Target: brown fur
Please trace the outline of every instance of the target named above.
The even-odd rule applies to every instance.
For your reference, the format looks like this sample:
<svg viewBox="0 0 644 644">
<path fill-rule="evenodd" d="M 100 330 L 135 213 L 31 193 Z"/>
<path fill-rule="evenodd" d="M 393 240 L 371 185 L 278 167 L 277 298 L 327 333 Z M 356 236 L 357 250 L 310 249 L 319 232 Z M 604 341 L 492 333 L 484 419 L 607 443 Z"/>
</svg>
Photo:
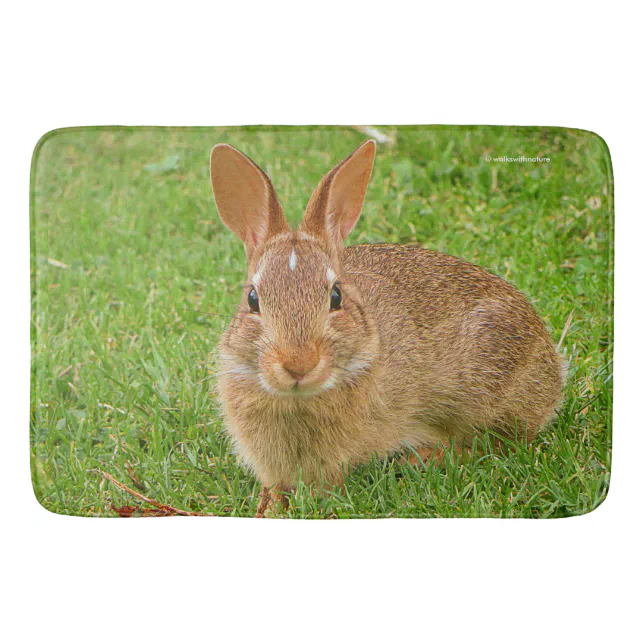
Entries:
<svg viewBox="0 0 644 644">
<path fill-rule="evenodd" d="M 478 431 L 490 428 L 513 436 L 516 432 L 530 439 L 552 416 L 562 388 L 562 367 L 551 338 L 529 301 L 507 282 L 464 260 L 409 245 L 364 245 L 342 248 L 342 243 L 359 218 L 373 161 L 374 143 L 366 143 L 324 178 L 308 205 L 300 232 L 289 232 L 275 215 L 270 226 L 265 220 L 276 212 L 269 180 L 250 160 L 244 170 L 268 185 L 250 204 L 264 213 L 231 210 L 231 188 L 221 200 L 218 194 L 231 178 L 226 176 L 230 147 L 219 163 L 213 150 L 213 187 L 222 220 L 246 241 L 253 230 L 255 242 L 246 244 L 249 266 L 247 286 L 234 319 L 220 341 L 218 392 L 227 429 L 240 456 L 265 486 L 288 490 L 299 475 L 306 482 L 321 481 L 341 483 L 343 470 L 376 455 L 383 458 L 404 448 L 406 443 L 422 450 L 454 441 L 467 444 Z M 329 296 L 335 282 L 342 291 L 342 309 L 329 311 Z M 246 301 L 253 286 L 259 295 L 260 314 L 251 312 Z M 235 174 L 239 176 L 239 157 L 235 157 Z"/>
</svg>

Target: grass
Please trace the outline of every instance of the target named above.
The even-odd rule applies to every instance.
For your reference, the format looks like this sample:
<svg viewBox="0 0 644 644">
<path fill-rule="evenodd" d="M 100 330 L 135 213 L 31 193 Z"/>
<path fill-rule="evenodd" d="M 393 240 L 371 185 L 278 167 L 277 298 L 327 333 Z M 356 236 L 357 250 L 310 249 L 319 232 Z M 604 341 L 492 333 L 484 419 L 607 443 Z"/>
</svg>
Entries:
<svg viewBox="0 0 644 644">
<path fill-rule="evenodd" d="M 132 505 L 137 501 L 100 476 L 102 470 L 160 502 L 187 510 L 230 516 L 252 516 L 261 487 L 232 455 L 212 398 L 211 353 L 236 305 L 245 277 L 243 247 L 219 222 L 210 188 L 208 162 L 211 145 L 225 140 L 247 153 L 271 175 L 291 223 L 297 222 L 318 179 L 365 138 L 350 128 L 88 128 L 54 131 L 41 141 L 34 156 L 32 179 L 32 342 L 31 462 L 35 494 L 45 509 L 71 515 L 114 516 L 113 506 Z M 349 242 L 414 242 L 476 262 L 510 281 L 529 296 L 558 342 L 571 311 L 573 316 L 562 347 L 571 363 L 564 402 L 557 418 L 532 445 L 517 444 L 497 454 L 482 440 L 482 456 L 460 458 L 450 450 L 442 468 L 373 461 L 349 472 L 346 489 L 315 495 L 303 484 L 293 493 L 288 516 L 301 518 L 360 517 L 555 517 L 583 514 L 598 506 L 607 493 L 610 473 L 612 385 L 613 204 L 611 162 L 602 139 L 588 132 L 553 128 L 407 127 L 383 129 L 396 135 L 396 146 L 380 149 L 362 217 Z M 504 163 L 485 160 L 485 156 L 548 156 L 551 163 Z"/>
</svg>

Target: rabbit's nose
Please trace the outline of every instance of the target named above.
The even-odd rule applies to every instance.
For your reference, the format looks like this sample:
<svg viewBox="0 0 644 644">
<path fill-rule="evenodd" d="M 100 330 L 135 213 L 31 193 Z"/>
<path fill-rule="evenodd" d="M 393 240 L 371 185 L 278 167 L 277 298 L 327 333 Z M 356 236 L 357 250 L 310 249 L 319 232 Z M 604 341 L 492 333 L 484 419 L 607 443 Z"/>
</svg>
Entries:
<svg viewBox="0 0 644 644">
<path fill-rule="evenodd" d="M 320 357 L 318 349 L 314 345 L 308 344 L 283 357 L 282 362 L 282 366 L 291 376 L 297 380 L 303 377 L 309 373 L 318 365 Z"/>
</svg>

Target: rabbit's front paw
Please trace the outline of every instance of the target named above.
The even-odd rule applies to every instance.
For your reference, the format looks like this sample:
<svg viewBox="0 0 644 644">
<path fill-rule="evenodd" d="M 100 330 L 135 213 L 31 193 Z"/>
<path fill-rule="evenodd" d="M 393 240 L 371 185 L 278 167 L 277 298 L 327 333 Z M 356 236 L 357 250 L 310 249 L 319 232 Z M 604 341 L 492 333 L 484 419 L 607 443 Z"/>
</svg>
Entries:
<svg viewBox="0 0 644 644">
<path fill-rule="evenodd" d="M 267 486 L 263 486 L 259 502 L 255 516 L 255 518 L 264 518 L 269 511 L 269 515 L 276 516 L 280 509 L 288 510 L 289 504 L 288 496 L 282 492 L 278 492 Z"/>
</svg>

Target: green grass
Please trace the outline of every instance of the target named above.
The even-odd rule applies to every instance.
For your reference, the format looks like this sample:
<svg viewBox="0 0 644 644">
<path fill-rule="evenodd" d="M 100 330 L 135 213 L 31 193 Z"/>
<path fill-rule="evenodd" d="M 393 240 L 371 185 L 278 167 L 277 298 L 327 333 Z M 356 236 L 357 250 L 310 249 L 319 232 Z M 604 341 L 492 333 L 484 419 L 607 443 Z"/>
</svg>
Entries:
<svg viewBox="0 0 644 644">
<path fill-rule="evenodd" d="M 242 245 L 219 222 L 210 188 L 208 162 L 213 143 L 226 141 L 246 152 L 271 175 L 291 223 L 297 222 L 318 179 L 365 138 L 350 128 L 87 128 L 57 131 L 44 138 L 35 153 L 32 180 L 32 359 L 31 452 L 34 489 L 41 505 L 60 514 L 114 516 L 112 506 L 133 505 L 138 501 L 101 478 L 102 470 L 158 501 L 186 510 L 229 516 L 252 516 L 261 490 L 259 484 L 238 464 L 223 433 L 213 397 L 211 353 L 237 302 L 245 277 Z M 509 280 L 529 297 L 558 341 L 570 312 L 575 312 L 562 346 L 571 364 L 560 416 L 530 445 L 517 444 L 500 455 L 483 446 L 483 456 L 461 458 L 449 452 L 443 467 L 414 467 L 393 462 L 370 462 L 350 472 L 345 490 L 318 494 L 299 484 L 287 516 L 303 518 L 454 516 L 551 517 L 581 514 L 594 509 L 606 495 L 610 474 L 613 328 L 612 323 L 613 244 L 612 173 L 604 141 L 587 132 L 553 128 L 411 127 L 383 129 L 397 136 L 394 148 L 380 147 L 363 215 L 349 242 L 414 242 L 473 261 Z M 491 156 L 549 156 L 550 164 L 485 162 Z"/>
</svg>

